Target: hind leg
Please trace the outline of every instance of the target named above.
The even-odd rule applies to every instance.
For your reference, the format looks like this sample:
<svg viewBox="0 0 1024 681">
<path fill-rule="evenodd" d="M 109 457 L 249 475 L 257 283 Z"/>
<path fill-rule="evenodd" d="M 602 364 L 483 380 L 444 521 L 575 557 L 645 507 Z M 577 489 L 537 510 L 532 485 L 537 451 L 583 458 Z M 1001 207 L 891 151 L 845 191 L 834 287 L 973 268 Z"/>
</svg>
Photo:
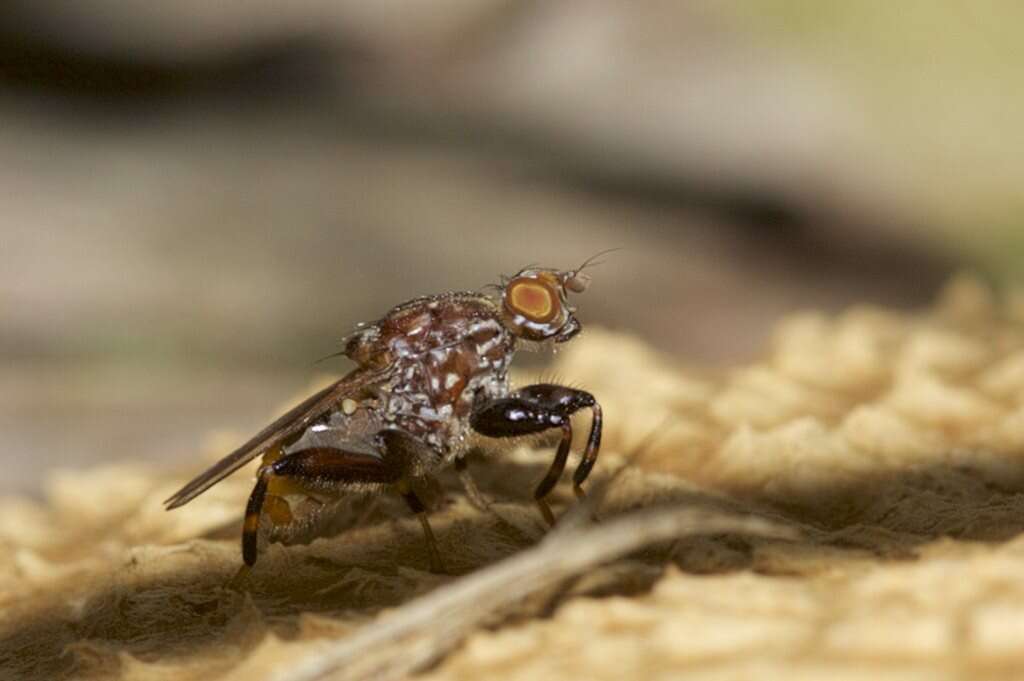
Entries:
<svg viewBox="0 0 1024 681">
<path fill-rule="evenodd" d="M 261 468 L 258 473 L 257 481 L 248 500 L 242 535 L 242 553 L 245 564 L 251 567 L 256 562 L 258 555 L 258 534 L 261 514 L 266 510 L 283 515 L 276 496 L 267 494 L 267 488 L 274 479 L 283 478 L 299 483 L 307 489 L 334 492 L 345 485 L 363 483 L 396 483 L 402 476 L 402 470 L 386 457 L 331 448 L 311 448 L 290 453 Z M 267 509 L 268 501 L 273 505 Z"/>
</svg>

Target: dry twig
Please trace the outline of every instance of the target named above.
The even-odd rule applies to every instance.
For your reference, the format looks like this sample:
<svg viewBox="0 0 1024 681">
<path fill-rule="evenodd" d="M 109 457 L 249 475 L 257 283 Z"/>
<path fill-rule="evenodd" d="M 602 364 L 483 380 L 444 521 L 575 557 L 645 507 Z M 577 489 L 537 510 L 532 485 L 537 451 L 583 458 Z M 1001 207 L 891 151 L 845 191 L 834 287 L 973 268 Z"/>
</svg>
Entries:
<svg viewBox="0 0 1024 681">
<path fill-rule="evenodd" d="M 651 544 L 685 535 L 731 532 L 785 539 L 796 539 L 799 531 L 755 517 L 732 516 L 685 508 L 670 508 L 633 513 L 595 527 L 554 531 L 537 546 L 441 588 L 394 611 L 360 631 L 292 662 L 269 676 L 274 681 L 311 681 L 323 679 L 397 679 L 428 666 L 453 648 L 484 620 L 531 595 L 585 570 Z"/>
</svg>

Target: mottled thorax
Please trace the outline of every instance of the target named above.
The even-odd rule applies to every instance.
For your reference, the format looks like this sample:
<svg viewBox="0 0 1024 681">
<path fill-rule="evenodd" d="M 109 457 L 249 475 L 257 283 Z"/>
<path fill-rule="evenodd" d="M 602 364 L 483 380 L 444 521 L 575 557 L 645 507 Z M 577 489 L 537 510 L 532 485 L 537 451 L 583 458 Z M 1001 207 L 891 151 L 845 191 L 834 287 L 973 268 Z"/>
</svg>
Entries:
<svg viewBox="0 0 1024 681">
<path fill-rule="evenodd" d="M 507 370 L 516 348 L 515 340 L 502 323 L 498 308 L 489 298 L 477 293 L 451 293 L 416 299 L 395 308 L 377 322 L 358 331 L 347 343 L 345 354 L 364 365 L 392 365 L 392 379 L 381 385 L 382 421 L 409 433 L 437 452 L 439 460 L 447 460 L 462 449 L 474 400 L 505 396 L 509 390 Z"/>
</svg>

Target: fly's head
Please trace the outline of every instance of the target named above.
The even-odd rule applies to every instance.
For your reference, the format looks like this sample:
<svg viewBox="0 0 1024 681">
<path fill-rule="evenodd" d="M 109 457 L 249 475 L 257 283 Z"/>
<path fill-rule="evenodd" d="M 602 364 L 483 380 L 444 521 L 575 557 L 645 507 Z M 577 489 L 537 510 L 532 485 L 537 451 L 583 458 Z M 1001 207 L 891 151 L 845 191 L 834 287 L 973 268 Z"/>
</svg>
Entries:
<svg viewBox="0 0 1024 681">
<path fill-rule="evenodd" d="M 575 315 L 576 309 L 568 303 L 568 293 L 583 293 L 590 281 L 590 277 L 582 272 L 584 265 L 574 270 L 565 271 L 545 268 L 527 268 L 505 280 L 501 289 L 501 310 L 503 323 L 518 337 L 526 340 L 539 342 L 550 341 L 561 343 L 569 340 L 579 333 L 581 326 Z"/>
</svg>

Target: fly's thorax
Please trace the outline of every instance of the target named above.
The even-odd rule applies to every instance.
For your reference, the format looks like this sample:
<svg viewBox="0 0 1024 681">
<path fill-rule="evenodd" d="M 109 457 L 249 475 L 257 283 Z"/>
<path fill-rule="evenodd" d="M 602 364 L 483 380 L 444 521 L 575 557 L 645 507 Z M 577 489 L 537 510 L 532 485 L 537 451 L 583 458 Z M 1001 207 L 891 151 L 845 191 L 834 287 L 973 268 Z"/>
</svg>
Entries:
<svg viewBox="0 0 1024 681">
<path fill-rule="evenodd" d="M 387 352 L 391 365 L 383 416 L 387 422 L 419 439 L 443 459 L 461 448 L 468 431 L 468 420 L 474 400 L 508 393 L 507 370 L 515 350 L 515 339 L 502 324 L 494 304 L 476 294 L 449 294 L 420 300 L 397 308 L 375 325 L 380 331 L 374 342 Z"/>
<path fill-rule="evenodd" d="M 384 368 L 403 358 L 419 355 L 432 349 L 459 342 L 475 329 L 475 323 L 484 320 L 500 321 L 500 312 L 495 302 L 481 294 L 473 292 L 452 292 L 414 299 L 393 308 L 382 318 L 371 324 L 360 325 L 346 340 L 344 354 L 362 366 Z"/>
</svg>

